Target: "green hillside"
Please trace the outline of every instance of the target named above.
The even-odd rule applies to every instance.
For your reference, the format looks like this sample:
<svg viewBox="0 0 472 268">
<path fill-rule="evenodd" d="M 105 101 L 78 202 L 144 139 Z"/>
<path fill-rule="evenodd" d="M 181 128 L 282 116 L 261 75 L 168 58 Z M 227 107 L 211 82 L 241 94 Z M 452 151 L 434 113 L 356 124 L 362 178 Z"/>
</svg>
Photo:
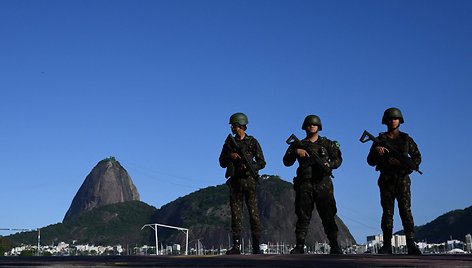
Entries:
<svg viewBox="0 0 472 268">
<path fill-rule="evenodd" d="M 141 227 L 145 224 L 149 223 L 157 209 L 139 201 L 130 201 L 130 202 L 108 205 L 93 210 L 65 223 L 58 223 L 41 228 L 41 244 L 54 244 L 62 241 L 68 243 L 86 244 L 105 245 L 114 245 L 118 244 L 125 245 L 146 244 L 149 240 L 149 233 L 141 231 Z M 15 245 L 27 244 L 34 245 L 37 243 L 37 231 L 32 232 L 24 232 L 12 235 L 7 238 Z"/>
<path fill-rule="evenodd" d="M 190 239 L 200 239 L 205 247 L 224 247 L 229 245 L 231 212 L 229 206 L 229 194 L 228 187 L 224 184 L 216 186 L 205 188 L 178 199 L 162 207 L 158 210 L 154 221 L 175 226 L 191 227 L 189 233 Z M 294 207 L 295 196 L 292 184 L 281 179 L 277 176 L 263 175 L 258 186 L 258 197 L 261 223 L 263 228 L 261 241 L 265 243 L 281 243 L 292 244 L 296 242 L 294 233 L 296 218 Z M 307 240 L 308 244 L 327 241 L 320 219 L 315 209 Z M 184 234 L 172 230 L 164 229 L 160 232 L 160 240 L 170 242 L 184 243 Z M 340 230 L 339 235 L 339 241 L 344 246 L 356 243 L 354 239 L 340 218 L 336 218 Z M 250 229 L 246 208 L 244 205 L 242 237 L 247 241 L 251 238 Z"/>
<path fill-rule="evenodd" d="M 423 241 L 427 241 L 431 243 L 439 243 L 443 242 L 452 238 L 460 240 L 465 241 L 465 235 L 472 234 L 472 206 L 471 206 L 464 209 L 460 209 L 449 212 L 437 218 L 431 222 L 417 228 L 415 236 L 416 240 Z"/>
<path fill-rule="evenodd" d="M 204 188 L 175 200 L 158 209 L 139 201 L 132 201 L 104 206 L 85 213 L 74 219 L 41 228 L 41 245 L 51 245 L 61 242 L 81 244 L 134 246 L 139 245 L 151 245 L 155 243 L 154 233 L 151 228 L 140 229 L 144 224 L 157 223 L 188 228 L 190 240 L 200 240 L 206 248 L 219 247 L 225 248 L 229 245 L 231 215 L 229 205 L 229 192 L 226 184 Z M 258 194 L 261 223 L 263 227 L 262 238 L 261 242 L 293 244 L 295 239 L 294 230 L 296 218 L 294 210 L 294 193 L 292 184 L 282 180 L 278 177 L 264 175 L 258 187 Z M 315 210 L 306 243 L 325 242 L 326 238 L 318 215 Z M 164 244 L 184 243 L 184 234 L 173 229 L 159 228 L 159 240 Z M 6 237 L 15 246 L 23 244 L 35 245 L 37 241 L 37 232 L 23 232 Z M 339 237 L 340 244 L 345 246 L 356 243 L 348 229 L 338 217 L 337 222 L 340 230 Z M 247 212 L 244 210 L 243 219 L 244 226 L 242 234 L 246 241 L 251 238 Z"/>
</svg>

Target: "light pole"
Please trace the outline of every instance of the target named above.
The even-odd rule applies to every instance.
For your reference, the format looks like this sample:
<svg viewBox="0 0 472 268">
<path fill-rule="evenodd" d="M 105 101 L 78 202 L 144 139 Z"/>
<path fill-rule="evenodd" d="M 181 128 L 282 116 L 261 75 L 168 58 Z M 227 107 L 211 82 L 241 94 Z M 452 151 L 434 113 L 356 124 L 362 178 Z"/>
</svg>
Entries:
<svg viewBox="0 0 472 268">
<path fill-rule="evenodd" d="M 38 232 L 37 247 L 37 256 L 40 256 L 40 243 L 41 235 L 40 230 L 38 227 Z"/>
</svg>

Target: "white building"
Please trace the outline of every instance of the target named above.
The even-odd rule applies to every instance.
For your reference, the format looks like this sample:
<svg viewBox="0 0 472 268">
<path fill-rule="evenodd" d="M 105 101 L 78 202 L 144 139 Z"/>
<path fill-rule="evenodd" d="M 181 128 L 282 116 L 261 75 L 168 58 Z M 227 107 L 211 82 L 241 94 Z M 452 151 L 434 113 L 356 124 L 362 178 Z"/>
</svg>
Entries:
<svg viewBox="0 0 472 268">
<path fill-rule="evenodd" d="M 470 253 L 472 253 L 472 238 L 471 234 L 467 234 L 465 237 L 466 243 L 466 251 Z"/>
<path fill-rule="evenodd" d="M 392 237 L 392 241 L 391 243 L 393 247 L 395 247 L 399 248 L 405 246 L 406 246 L 406 236 L 404 235 L 395 235 Z"/>
<path fill-rule="evenodd" d="M 383 235 L 379 234 L 380 235 L 367 236 L 367 241 L 366 248 L 366 252 L 377 253 L 378 249 L 383 246 L 384 242 L 384 240 Z M 393 235 L 391 239 L 391 244 L 393 248 L 400 249 L 406 246 L 406 236 L 404 235 Z"/>
</svg>

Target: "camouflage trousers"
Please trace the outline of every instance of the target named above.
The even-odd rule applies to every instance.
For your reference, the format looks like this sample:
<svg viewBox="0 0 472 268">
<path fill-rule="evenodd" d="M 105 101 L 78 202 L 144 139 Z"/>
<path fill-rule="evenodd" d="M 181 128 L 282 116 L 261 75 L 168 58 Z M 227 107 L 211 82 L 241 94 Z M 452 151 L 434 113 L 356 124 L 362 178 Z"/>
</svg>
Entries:
<svg viewBox="0 0 472 268">
<path fill-rule="evenodd" d="M 337 243 L 337 238 L 338 228 L 335 221 L 337 210 L 334 194 L 334 188 L 331 180 L 328 176 L 319 181 L 314 181 L 310 179 L 300 178 L 294 178 L 294 188 L 296 193 L 295 202 L 295 211 L 297 216 L 296 231 L 295 231 L 297 243 L 304 243 L 312 215 L 315 204 L 323 225 L 326 234 L 331 244 Z"/>
<path fill-rule="evenodd" d="M 409 238 L 413 238 L 414 232 L 414 223 L 411 211 L 411 196 L 410 187 L 411 183 L 409 175 L 395 174 L 383 174 L 381 173 L 378 181 L 378 185 L 380 190 L 381 205 L 383 210 L 381 226 L 384 236 L 391 237 L 392 235 L 393 224 L 394 206 L 395 198 L 398 203 L 399 212 L 402 222 L 406 237 Z"/>
<path fill-rule="evenodd" d="M 230 205 L 232 218 L 231 221 L 231 226 L 233 237 L 241 237 L 242 225 L 243 203 L 245 200 L 249 215 L 249 220 L 253 239 L 260 239 L 261 228 L 257 197 L 256 182 L 252 177 L 231 177 L 227 183 L 229 187 L 230 195 Z"/>
</svg>

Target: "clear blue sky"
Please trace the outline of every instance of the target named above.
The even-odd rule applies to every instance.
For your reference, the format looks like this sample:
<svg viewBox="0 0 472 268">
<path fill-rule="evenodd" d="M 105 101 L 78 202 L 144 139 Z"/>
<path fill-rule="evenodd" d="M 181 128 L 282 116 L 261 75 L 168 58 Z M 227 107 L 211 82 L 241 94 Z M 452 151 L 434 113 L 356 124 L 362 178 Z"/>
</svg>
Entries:
<svg viewBox="0 0 472 268">
<path fill-rule="evenodd" d="M 282 157 L 286 149 L 285 139 L 292 133 L 303 136 L 300 126 L 306 114 L 318 114 L 323 122 L 322 135 L 340 141 L 344 162 L 335 173 L 334 183 L 339 215 L 359 242 L 365 242 L 365 236 L 380 233 L 380 206 L 376 172 L 365 161 L 370 144 L 361 144 L 358 139 L 364 129 L 376 134 L 386 129 L 380 122 L 383 111 L 390 106 L 400 107 L 406 120 L 401 128 L 415 139 L 423 155 L 422 175 L 412 174 L 412 211 L 417 225 L 425 224 L 445 212 L 470 206 L 472 183 L 468 169 L 471 165 L 470 116 L 472 71 L 472 1 L 462 1 L 158 1 L 15 1 L 2 0 L 0 4 L 0 161 L 1 168 L 0 228 L 38 228 L 61 221 L 82 182 L 97 162 L 109 156 L 115 156 L 128 171 L 140 193 L 142 201 L 158 207 L 199 189 L 224 183 L 224 170 L 218 166 L 218 157 L 224 140 L 229 131 L 228 118 L 234 112 L 245 112 L 249 118 L 248 133 L 260 140 L 268 165 L 261 173 L 279 175 L 286 181 L 292 180 L 296 169 L 283 167 Z M 394 231 L 403 229 L 397 216 Z"/>
</svg>

